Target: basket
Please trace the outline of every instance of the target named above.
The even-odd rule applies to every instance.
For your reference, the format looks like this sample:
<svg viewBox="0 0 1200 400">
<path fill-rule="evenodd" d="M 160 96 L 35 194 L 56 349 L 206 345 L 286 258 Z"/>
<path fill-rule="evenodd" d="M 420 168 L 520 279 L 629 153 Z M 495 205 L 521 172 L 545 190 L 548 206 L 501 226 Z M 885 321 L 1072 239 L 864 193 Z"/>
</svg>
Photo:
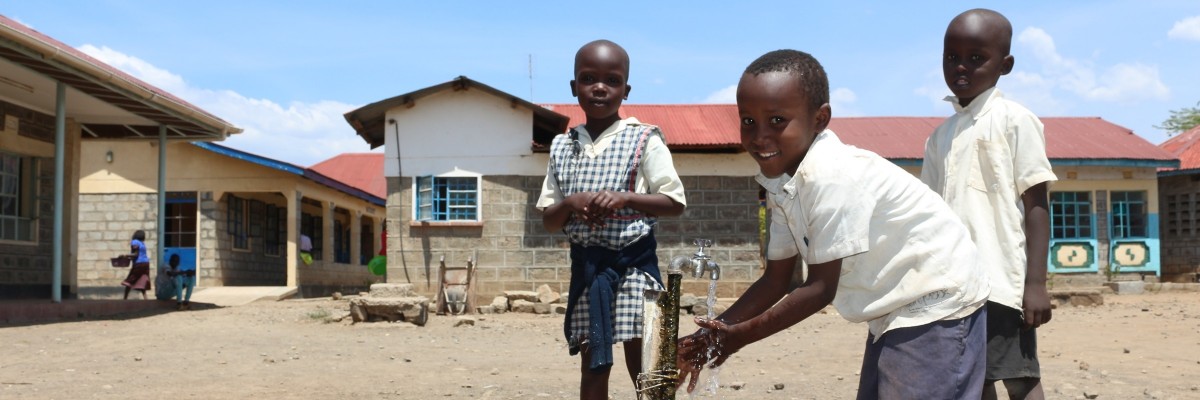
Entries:
<svg viewBox="0 0 1200 400">
<path fill-rule="evenodd" d="M 129 267 L 132 261 L 130 257 L 126 256 L 119 256 L 110 259 L 112 267 L 118 268 L 122 268 Z"/>
</svg>

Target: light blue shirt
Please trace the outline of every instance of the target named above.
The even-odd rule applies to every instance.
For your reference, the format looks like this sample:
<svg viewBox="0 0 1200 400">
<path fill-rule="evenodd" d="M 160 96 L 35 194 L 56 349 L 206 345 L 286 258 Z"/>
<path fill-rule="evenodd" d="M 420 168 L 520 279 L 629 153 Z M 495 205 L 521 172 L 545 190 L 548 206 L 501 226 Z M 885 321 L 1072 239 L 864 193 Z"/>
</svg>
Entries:
<svg viewBox="0 0 1200 400">
<path fill-rule="evenodd" d="M 131 246 L 137 248 L 137 257 L 134 263 L 149 263 L 150 261 L 148 254 L 147 248 L 143 242 L 139 240 L 133 239 L 131 242 Z"/>
</svg>

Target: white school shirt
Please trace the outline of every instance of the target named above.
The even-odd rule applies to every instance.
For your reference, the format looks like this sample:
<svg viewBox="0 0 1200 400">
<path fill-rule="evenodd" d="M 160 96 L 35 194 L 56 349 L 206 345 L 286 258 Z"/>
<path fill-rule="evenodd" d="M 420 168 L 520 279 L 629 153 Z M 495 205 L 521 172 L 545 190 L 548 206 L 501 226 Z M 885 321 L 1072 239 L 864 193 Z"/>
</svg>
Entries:
<svg viewBox="0 0 1200 400">
<path fill-rule="evenodd" d="M 768 204 L 772 211 L 767 258 L 771 260 L 785 259 L 798 254 L 810 265 L 842 259 L 840 280 L 833 304 L 845 319 L 854 322 L 868 322 L 869 329 L 876 339 L 889 330 L 968 316 L 987 302 L 988 284 L 974 246 L 961 222 L 937 195 L 909 173 L 872 152 L 843 144 L 832 131 L 826 130 L 817 136 L 792 178 L 786 174 L 776 178 L 756 177 L 768 192 Z"/>
<path fill-rule="evenodd" d="M 991 301 L 1023 311 L 1023 295 L 1027 268 L 1023 205 L 1020 195 L 1036 184 L 1057 180 L 1046 155 L 1043 125 L 1032 112 L 1018 104 L 1004 98 L 1000 90 L 993 87 L 976 97 L 967 107 L 961 107 L 954 95 L 945 98 L 954 105 L 956 112 L 939 126 L 927 141 L 920 179 L 942 196 L 967 227 L 980 252 L 992 285 Z"/>
<path fill-rule="evenodd" d="M 660 135 L 650 135 L 646 140 L 645 154 L 641 160 L 635 182 L 636 193 L 663 194 L 686 207 L 686 199 L 682 183 L 674 167 L 671 153 Z M 575 128 L 579 132 L 578 139 L 582 148 L 581 155 L 594 159 L 610 146 L 617 133 L 623 131 L 629 124 L 642 124 L 635 118 L 631 117 L 615 123 L 603 131 L 594 143 L 585 127 L 581 125 Z M 547 168 L 547 174 L 536 206 L 540 211 L 564 200 L 562 192 L 553 176 L 550 163 Z"/>
</svg>

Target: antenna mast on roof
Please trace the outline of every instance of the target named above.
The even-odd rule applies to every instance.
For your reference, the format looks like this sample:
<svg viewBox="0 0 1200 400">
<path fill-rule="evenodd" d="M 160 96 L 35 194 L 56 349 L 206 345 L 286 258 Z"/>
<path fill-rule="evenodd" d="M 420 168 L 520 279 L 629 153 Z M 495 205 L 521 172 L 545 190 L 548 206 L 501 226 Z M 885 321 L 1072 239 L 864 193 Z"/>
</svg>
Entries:
<svg viewBox="0 0 1200 400">
<path fill-rule="evenodd" d="M 530 93 L 529 101 L 534 103 L 533 90 L 533 79 L 532 56 L 531 52 L 528 56 L 528 69 L 529 73 Z"/>
</svg>

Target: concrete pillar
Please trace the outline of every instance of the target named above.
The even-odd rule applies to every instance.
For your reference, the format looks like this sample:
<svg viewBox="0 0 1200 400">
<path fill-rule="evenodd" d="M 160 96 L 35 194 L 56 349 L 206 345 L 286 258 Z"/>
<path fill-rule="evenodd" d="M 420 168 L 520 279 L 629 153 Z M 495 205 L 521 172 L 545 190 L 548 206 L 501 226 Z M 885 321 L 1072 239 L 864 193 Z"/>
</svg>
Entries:
<svg viewBox="0 0 1200 400">
<path fill-rule="evenodd" d="M 298 272 L 299 258 L 299 240 L 300 220 L 301 214 L 300 210 L 302 195 L 299 191 L 286 191 L 282 193 L 285 197 L 286 211 L 286 236 L 287 244 L 286 248 L 287 254 L 286 258 L 287 286 L 293 288 L 297 288 L 299 280 Z"/>
</svg>

